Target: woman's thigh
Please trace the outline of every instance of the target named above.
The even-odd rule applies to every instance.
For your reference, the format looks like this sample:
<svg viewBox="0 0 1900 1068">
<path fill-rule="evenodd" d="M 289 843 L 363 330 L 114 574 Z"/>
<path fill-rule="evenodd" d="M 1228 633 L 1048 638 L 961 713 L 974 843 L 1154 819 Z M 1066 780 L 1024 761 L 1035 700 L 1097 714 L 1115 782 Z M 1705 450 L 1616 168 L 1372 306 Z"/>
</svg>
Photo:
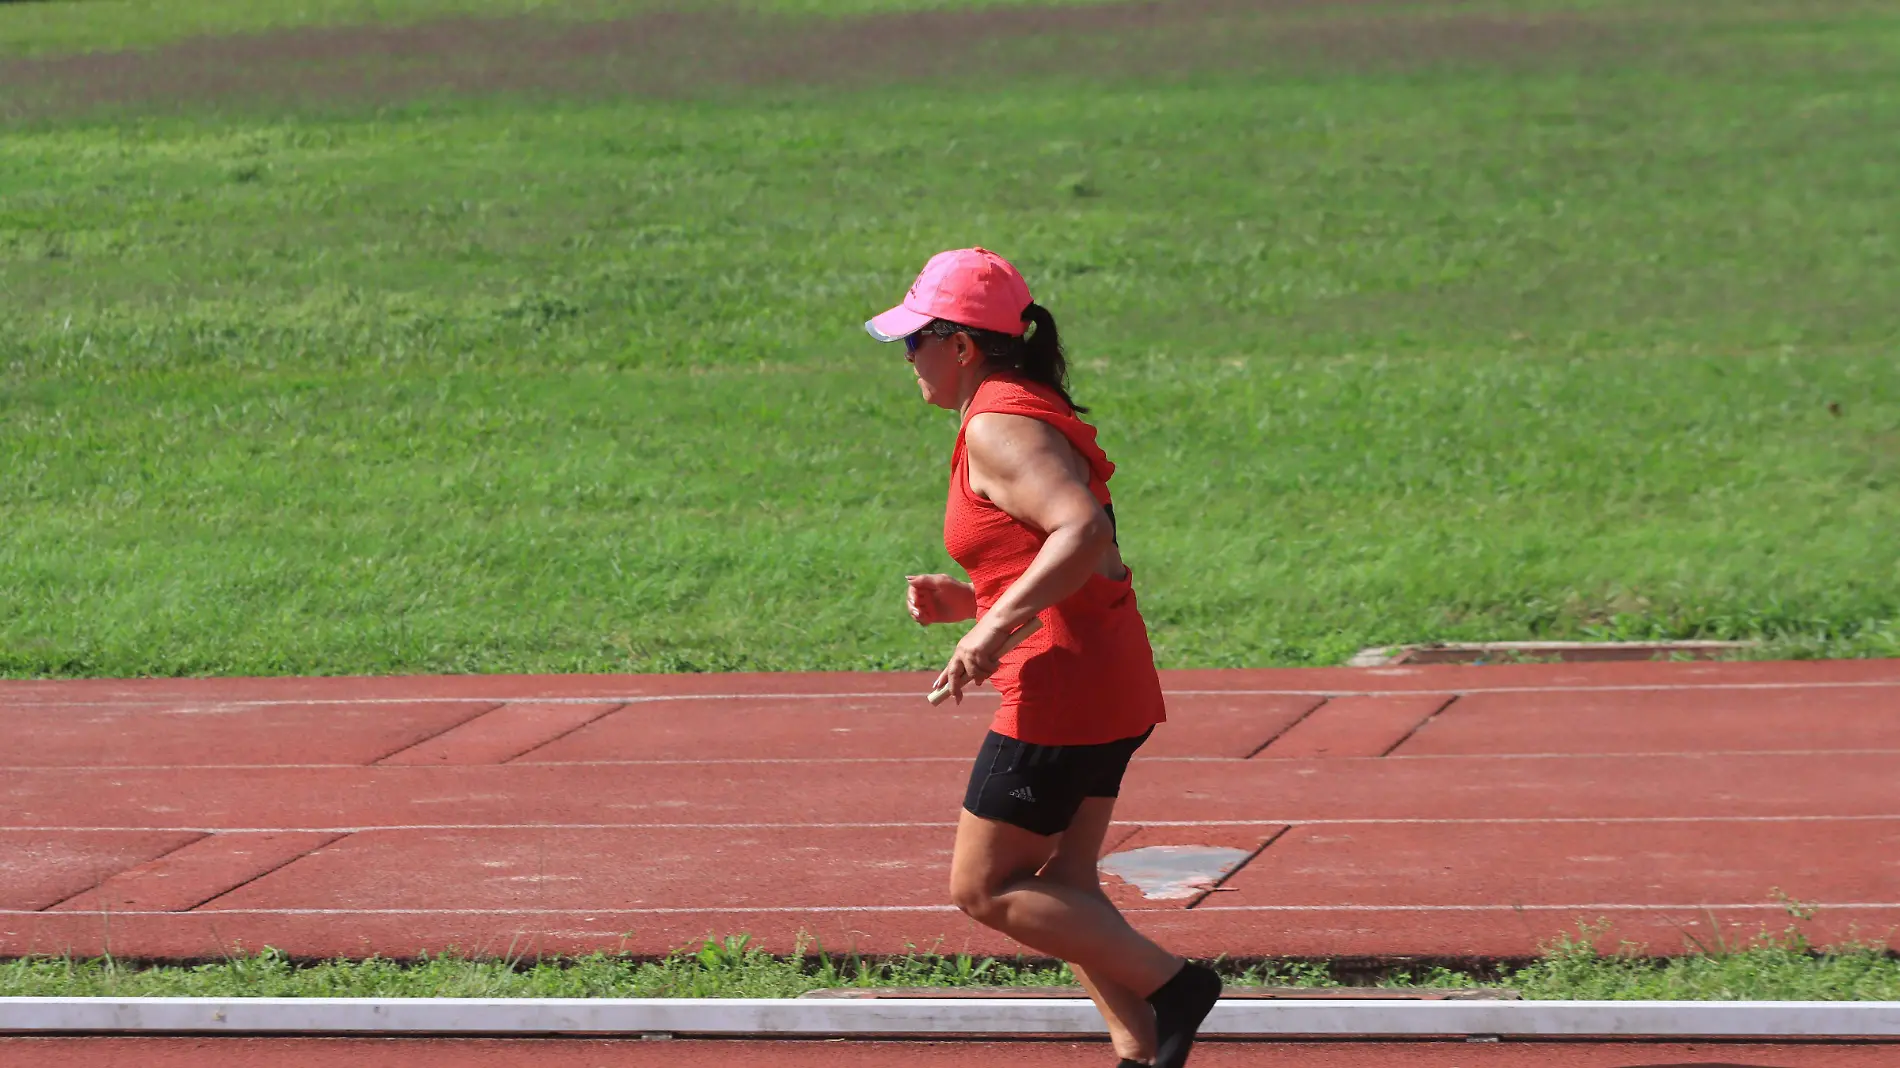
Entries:
<svg viewBox="0 0 1900 1068">
<path fill-rule="evenodd" d="M 978 888 L 989 893 L 1016 879 L 1041 872 L 1083 889 L 1096 887 L 1095 865 L 1110 825 L 1119 784 L 1130 757 L 1147 735 L 1114 743 L 1066 747 L 1027 744 L 992 733 L 987 736 L 973 767 L 960 820 L 953 869 L 953 888 L 968 893 Z"/>
<path fill-rule="evenodd" d="M 1083 800 L 1067 830 L 1058 838 L 1055 851 L 1042 868 L 1041 874 L 1072 886 L 1088 889 L 1099 887 L 1098 862 L 1112 822 L 1116 797 L 1088 797 Z"/>
<path fill-rule="evenodd" d="M 1058 837 L 1039 834 L 1002 821 L 977 816 L 965 809 L 960 814 L 953 856 L 951 878 L 953 893 L 971 893 L 994 894 L 1013 882 L 1036 874 L 1057 851 Z"/>
</svg>

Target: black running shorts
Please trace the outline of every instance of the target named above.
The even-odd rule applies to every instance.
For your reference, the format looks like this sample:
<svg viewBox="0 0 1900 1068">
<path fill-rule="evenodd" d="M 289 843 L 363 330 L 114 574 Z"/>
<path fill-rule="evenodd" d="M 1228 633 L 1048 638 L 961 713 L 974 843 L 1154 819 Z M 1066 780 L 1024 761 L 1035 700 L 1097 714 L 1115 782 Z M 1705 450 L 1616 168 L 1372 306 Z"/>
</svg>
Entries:
<svg viewBox="0 0 1900 1068">
<path fill-rule="evenodd" d="M 976 759 L 965 795 L 964 808 L 978 817 L 1000 821 L 1047 837 L 1067 830 L 1085 797 L 1116 797 L 1129 760 L 1152 732 L 1152 728 L 1139 736 L 1096 745 L 1055 746 L 1035 745 L 989 731 Z"/>
</svg>

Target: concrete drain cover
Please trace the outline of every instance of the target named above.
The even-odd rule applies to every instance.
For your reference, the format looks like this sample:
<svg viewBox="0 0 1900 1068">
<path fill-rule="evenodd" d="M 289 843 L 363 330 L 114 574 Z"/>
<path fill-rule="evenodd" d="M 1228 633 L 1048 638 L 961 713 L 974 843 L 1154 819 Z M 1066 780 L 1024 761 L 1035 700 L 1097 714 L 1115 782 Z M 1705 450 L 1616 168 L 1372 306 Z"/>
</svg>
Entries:
<svg viewBox="0 0 1900 1068">
<path fill-rule="evenodd" d="M 1113 854 L 1101 861 L 1100 868 L 1139 888 L 1146 899 L 1161 900 L 1190 898 L 1202 894 L 1251 856 L 1250 851 L 1228 847 L 1194 846 L 1150 846 Z"/>
</svg>

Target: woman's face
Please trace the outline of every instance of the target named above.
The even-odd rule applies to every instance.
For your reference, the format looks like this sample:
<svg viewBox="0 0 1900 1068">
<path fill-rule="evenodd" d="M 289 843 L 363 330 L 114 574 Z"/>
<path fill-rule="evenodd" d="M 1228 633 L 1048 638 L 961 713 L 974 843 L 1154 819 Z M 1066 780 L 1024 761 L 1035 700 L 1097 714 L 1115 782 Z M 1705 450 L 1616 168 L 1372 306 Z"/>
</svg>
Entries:
<svg viewBox="0 0 1900 1068">
<path fill-rule="evenodd" d="M 969 356 L 975 348 L 967 334 L 958 333 L 943 337 L 927 330 L 916 333 L 906 344 L 906 356 L 916 374 L 921 394 L 925 401 L 939 407 L 955 410 L 961 406 L 964 373 L 969 365 Z"/>
</svg>

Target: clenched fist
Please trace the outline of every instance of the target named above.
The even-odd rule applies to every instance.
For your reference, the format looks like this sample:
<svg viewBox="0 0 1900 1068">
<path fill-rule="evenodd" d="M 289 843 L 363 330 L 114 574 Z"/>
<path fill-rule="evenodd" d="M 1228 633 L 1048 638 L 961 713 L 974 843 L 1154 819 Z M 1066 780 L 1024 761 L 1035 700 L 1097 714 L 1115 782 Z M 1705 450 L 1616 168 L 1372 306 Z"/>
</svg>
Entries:
<svg viewBox="0 0 1900 1068">
<path fill-rule="evenodd" d="M 921 625 L 961 621 L 976 618 L 976 601 L 974 589 L 971 585 L 944 574 L 907 575 L 907 609 L 912 619 Z"/>
</svg>

